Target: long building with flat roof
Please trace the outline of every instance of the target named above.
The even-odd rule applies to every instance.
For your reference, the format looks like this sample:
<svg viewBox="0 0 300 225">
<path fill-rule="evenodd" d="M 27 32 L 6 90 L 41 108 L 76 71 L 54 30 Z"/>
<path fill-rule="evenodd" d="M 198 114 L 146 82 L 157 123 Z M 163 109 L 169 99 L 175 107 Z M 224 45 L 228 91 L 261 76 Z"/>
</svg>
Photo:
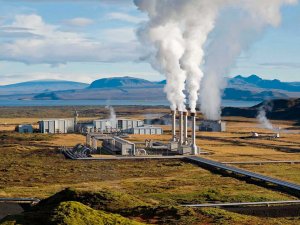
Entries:
<svg viewBox="0 0 300 225">
<path fill-rule="evenodd" d="M 73 133 L 75 130 L 75 125 L 74 118 L 69 118 L 71 119 L 47 119 L 41 120 L 38 122 L 39 126 L 39 129 L 41 133 L 48 133 L 52 134 L 59 133 Z"/>
<path fill-rule="evenodd" d="M 93 123 L 94 126 L 96 131 L 99 132 L 108 132 L 123 131 L 127 130 L 131 128 L 140 127 L 144 125 L 144 121 L 140 120 L 124 119 L 118 119 L 114 120 L 106 119 L 102 119 L 98 120 L 94 120 Z"/>
</svg>

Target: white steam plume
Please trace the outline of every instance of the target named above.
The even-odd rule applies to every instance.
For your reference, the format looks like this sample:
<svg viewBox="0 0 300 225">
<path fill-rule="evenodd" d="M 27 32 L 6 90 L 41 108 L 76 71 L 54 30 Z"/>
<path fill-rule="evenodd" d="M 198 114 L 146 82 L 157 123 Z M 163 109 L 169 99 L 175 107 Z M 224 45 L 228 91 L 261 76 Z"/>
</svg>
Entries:
<svg viewBox="0 0 300 225">
<path fill-rule="evenodd" d="M 221 96 L 226 85 L 223 77 L 228 73 L 230 69 L 234 64 L 236 59 L 241 53 L 249 48 L 251 44 L 257 40 L 268 25 L 269 26 L 279 26 L 281 19 L 281 13 L 280 13 L 282 5 L 296 3 L 298 0 L 240 0 L 238 1 L 231 1 L 235 4 L 229 4 L 225 12 L 228 12 L 225 17 L 220 17 L 218 21 L 209 45 L 205 60 L 205 77 L 204 77 L 200 93 L 201 109 L 207 119 L 217 120 L 220 119 L 221 109 Z"/>
<path fill-rule="evenodd" d="M 267 106 L 263 105 L 263 106 L 259 108 L 259 111 L 257 117 L 258 120 L 263 127 L 270 130 L 274 130 L 274 128 L 272 124 L 267 118 L 266 114 L 266 110 L 270 111 L 269 110 L 269 108 Z"/>
<path fill-rule="evenodd" d="M 221 96 L 225 85 L 223 78 L 229 71 L 236 58 L 256 40 L 267 26 L 276 26 L 280 24 L 281 17 L 280 10 L 282 5 L 296 3 L 298 0 L 134 0 L 134 2 L 140 10 L 147 13 L 149 20 L 138 32 L 138 36 L 144 45 L 152 47 L 152 51 L 149 58 L 153 67 L 166 75 L 167 83 L 165 90 L 172 109 L 185 110 L 185 101 L 184 88 L 188 94 L 189 104 L 192 111 L 195 111 L 199 90 L 201 95 L 201 110 L 207 119 L 220 119 Z M 207 43 L 208 35 L 214 30 L 214 34 L 209 38 L 208 52 L 204 47 Z M 222 13 L 230 11 L 228 19 L 223 20 Z M 200 84 L 204 73 L 204 81 Z"/>
<path fill-rule="evenodd" d="M 189 106 L 192 112 L 195 112 L 198 99 L 199 91 L 203 75 L 203 71 L 200 67 L 203 63 L 204 51 L 203 47 L 207 40 L 208 35 L 214 27 L 215 19 L 217 15 L 219 2 L 217 1 L 213 2 L 203 1 L 194 2 L 193 0 L 194 4 L 188 4 L 185 9 L 186 15 L 184 21 L 184 27 L 183 36 L 185 43 L 185 51 L 180 61 L 181 65 L 181 68 L 185 70 L 187 75 L 186 86 L 187 92 L 188 94 Z"/>
<path fill-rule="evenodd" d="M 105 108 L 109 110 L 110 114 L 109 119 L 109 124 L 107 124 L 107 126 L 111 126 L 116 123 L 117 119 L 117 118 L 114 108 L 111 106 L 107 105 Z"/>
<path fill-rule="evenodd" d="M 188 95 L 189 103 L 192 112 L 195 112 L 200 87 L 200 83 L 203 76 L 200 66 L 203 62 L 204 51 L 203 46 L 207 39 L 209 32 L 213 29 L 215 20 L 219 6 L 231 0 L 200 1 L 198 0 L 134 0 L 139 9 L 147 13 L 150 21 L 138 32 L 141 41 L 146 44 L 154 46 L 150 61 L 153 67 L 166 75 L 167 83 L 165 90 L 167 97 L 171 104 L 172 109 L 178 108 L 180 110 L 185 109 L 185 96 L 183 92 L 185 88 Z"/>
<path fill-rule="evenodd" d="M 141 27 L 138 33 L 139 38 L 142 43 L 147 46 L 152 46 L 152 52 L 150 60 L 152 67 L 164 74 L 165 74 L 167 83 L 166 82 L 165 90 L 168 99 L 171 105 L 171 109 L 174 110 L 177 108 L 181 111 L 185 111 L 185 95 L 183 92 L 185 88 L 185 82 L 186 76 L 184 71 L 180 67 L 179 61 L 184 52 L 184 42 L 182 37 L 182 33 L 180 29 L 179 20 L 173 18 L 172 14 L 175 11 L 171 10 L 167 11 L 167 1 L 157 1 L 135 0 L 134 2 L 140 10 L 145 11 L 148 15 L 150 19 L 148 23 Z"/>
</svg>

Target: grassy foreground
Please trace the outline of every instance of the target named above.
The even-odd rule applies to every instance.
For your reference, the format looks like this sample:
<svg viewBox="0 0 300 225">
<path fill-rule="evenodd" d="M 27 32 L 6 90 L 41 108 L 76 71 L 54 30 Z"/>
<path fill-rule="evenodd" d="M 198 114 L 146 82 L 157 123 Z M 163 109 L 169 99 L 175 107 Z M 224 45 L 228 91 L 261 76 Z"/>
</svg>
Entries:
<svg viewBox="0 0 300 225">
<path fill-rule="evenodd" d="M 243 224 L 247 225 L 262 224 L 297 224 L 298 218 L 276 218 L 267 219 L 250 216 L 242 215 L 218 209 L 207 208 L 203 209 L 194 209 L 177 206 L 164 205 L 158 206 L 146 203 L 137 198 L 130 195 L 120 193 L 113 191 L 103 190 L 95 193 L 78 191 L 69 189 L 66 189 L 42 201 L 35 206 L 21 214 L 17 215 L 9 216 L 0 221 L 0 225 L 11 225 L 15 224 L 26 225 L 37 225 L 41 224 L 50 225 L 83 225 L 87 224 L 92 225 L 106 225 L 121 224 L 128 225 L 151 224 L 206 224 Z"/>
</svg>

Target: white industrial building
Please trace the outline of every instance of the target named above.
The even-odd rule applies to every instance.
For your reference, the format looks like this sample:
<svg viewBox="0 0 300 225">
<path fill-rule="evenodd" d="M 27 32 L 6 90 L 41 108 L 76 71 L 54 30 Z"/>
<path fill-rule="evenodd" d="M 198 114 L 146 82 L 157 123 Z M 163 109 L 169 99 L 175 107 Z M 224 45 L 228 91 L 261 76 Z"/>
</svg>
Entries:
<svg viewBox="0 0 300 225">
<path fill-rule="evenodd" d="M 132 128 L 144 126 L 144 121 L 140 120 L 123 119 L 119 119 L 118 122 L 118 129 L 122 130 L 126 130 Z"/>
<path fill-rule="evenodd" d="M 125 130 L 127 132 L 125 133 L 132 134 L 149 135 L 159 135 L 163 134 L 163 129 L 161 127 L 147 126 L 144 126 L 140 127 L 136 127 Z"/>
<path fill-rule="evenodd" d="M 24 125 L 19 125 L 16 127 L 17 131 L 17 132 L 22 133 L 33 133 L 33 126 L 30 124 L 22 124 Z"/>
<path fill-rule="evenodd" d="M 222 120 L 203 120 L 200 125 L 199 127 L 199 131 L 216 132 L 225 132 L 226 130 L 226 123 L 221 121 Z"/>
<path fill-rule="evenodd" d="M 41 133 L 52 133 L 50 134 L 59 133 L 73 133 L 75 130 L 75 123 L 74 118 L 70 118 L 72 119 L 48 119 L 39 121 L 39 129 Z"/>
<path fill-rule="evenodd" d="M 99 120 L 95 120 L 93 121 L 93 125 L 96 131 L 99 132 L 112 132 L 117 130 L 118 126 L 117 127 L 118 122 L 117 120 L 101 119 Z"/>
<path fill-rule="evenodd" d="M 76 129 L 78 132 L 87 134 L 90 133 L 118 133 L 116 132 L 131 134 L 148 134 L 146 135 L 156 134 L 158 135 L 163 134 L 163 129 L 159 127 L 150 126 L 150 125 L 146 126 L 144 125 L 144 121 L 140 120 L 126 119 L 118 119 L 114 120 L 104 119 L 100 119 L 98 120 L 94 120 L 92 123 L 80 124 L 77 125 Z"/>
<path fill-rule="evenodd" d="M 96 132 L 108 132 L 125 131 L 132 128 L 139 127 L 140 127 L 144 125 L 144 121 L 140 120 L 124 119 L 108 120 L 110 119 L 102 119 L 100 120 L 94 120 L 93 122 Z"/>
</svg>

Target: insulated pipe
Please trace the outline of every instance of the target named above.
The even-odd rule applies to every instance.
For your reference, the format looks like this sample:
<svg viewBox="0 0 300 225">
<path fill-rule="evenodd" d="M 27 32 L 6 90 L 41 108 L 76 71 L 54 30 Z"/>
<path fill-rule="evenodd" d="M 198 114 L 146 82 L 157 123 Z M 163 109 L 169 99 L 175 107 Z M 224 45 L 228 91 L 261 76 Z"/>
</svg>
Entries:
<svg viewBox="0 0 300 225">
<path fill-rule="evenodd" d="M 183 112 L 183 120 L 184 118 L 183 123 L 183 136 L 184 136 L 183 140 L 183 144 L 186 145 L 188 144 L 188 112 L 184 111 L 186 112 Z"/>
<path fill-rule="evenodd" d="M 86 137 L 86 144 L 87 146 L 91 146 L 91 138 L 90 134 L 87 134 Z"/>
<path fill-rule="evenodd" d="M 198 153 L 198 149 L 196 145 L 196 113 L 191 113 L 192 121 L 192 145 L 191 143 L 192 153 L 193 155 L 197 155 Z"/>
<path fill-rule="evenodd" d="M 184 140 L 183 139 L 183 113 L 181 110 L 179 113 L 180 117 L 179 115 L 179 144 L 182 145 Z"/>
<path fill-rule="evenodd" d="M 92 139 L 92 148 L 97 150 L 97 140 L 94 136 Z"/>
<path fill-rule="evenodd" d="M 172 111 L 172 141 L 175 142 L 176 140 L 176 111 L 174 111 L 176 110 Z"/>
</svg>

